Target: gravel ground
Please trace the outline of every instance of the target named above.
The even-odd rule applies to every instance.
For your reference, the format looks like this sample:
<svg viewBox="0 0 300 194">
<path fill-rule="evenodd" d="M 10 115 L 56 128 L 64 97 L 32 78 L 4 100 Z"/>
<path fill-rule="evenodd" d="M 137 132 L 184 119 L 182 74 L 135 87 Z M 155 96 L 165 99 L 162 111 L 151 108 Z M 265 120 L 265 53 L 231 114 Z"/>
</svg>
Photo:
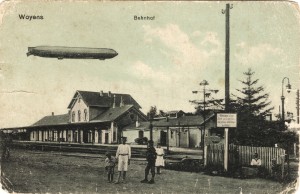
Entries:
<svg viewBox="0 0 300 194">
<path fill-rule="evenodd" d="M 100 156 L 96 157 L 91 157 L 83 155 L 75 156 L 70 156 L 62 155 L 56 152 L 40 152 L 25 150 L 12 150 L 11 158 L 7 161 L 2 161 L 1 167 L 2 169 L 2 175 L 12 183 L 12 190 L 17 193 L 175 193 L 228 193 L 232 194 L 241 192 L 246 193 L 279 193 L 285 189 L 280 183 L 274 181 L 261 179 L 237 179 L 225 177 L 211 176 L 200 173 L 181 172 L 169 170 L 163 170 L 161 175 L 155 176 L 155 184 L 143 184 L 139 182 L 144 178 L 144 169 L 146 162 L 142 160 L 132 160 L 131 164 L 129 168 L 128 175 L 126 183 L 119 184 L 107 183 L 107 177 L 104 170 L 104 157 Z M 117 175 L 116 171 L 115 180 Z"/>
</svg>

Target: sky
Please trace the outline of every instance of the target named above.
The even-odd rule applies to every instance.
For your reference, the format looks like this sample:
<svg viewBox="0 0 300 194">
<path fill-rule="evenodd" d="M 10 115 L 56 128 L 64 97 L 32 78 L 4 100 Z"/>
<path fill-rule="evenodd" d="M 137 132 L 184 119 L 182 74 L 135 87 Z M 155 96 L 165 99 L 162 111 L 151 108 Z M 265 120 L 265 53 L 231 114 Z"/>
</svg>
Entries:
<svg viewBox="0 0 300 194">
<path fill-rule="evenodd" d="M 225 62 L 225 15 L 221 13 L 226 6 L 226 2 L 100 2 L 93 1 L 63 2 L 21 2 L 2 2 L 0 12 L 0 99 L 1 103 L 0 120 L 0 128 L 28 126 L 45 116 L 53 112 L 57 115 L 67 113 L 67 107 L 76 90 L 99 91 L 130 94 L 142 106 L 142 110 L 145 114 L 152 105 L 163 111 L 180 110 L 191 112 L 195 110 L 189 100 L 202 100 L 202 94 L 193 94 L 192 90 L 203 90 L 199 83 L 203 80 L 208 80 L 210 89 L 219 89 L 218 93 L 213 95 L 214 98 L 224 98 Z M 250 68 L 255 72 L 254 77 L 259 79 L 257 86 L 264 86 L 274 109 L 273 113 L 277 113 L 281 102 L 282 81 L 285 76 L 289 78 L 293 91 L 289 93 L 283 91 L 286 97 L 285 110 L 296 113 L 296 94 L 295 90 L 299 89 L 300 66 L 300 27 L 299 8 L 291 2 L 232 2 L 233 7 L 230 11 L 230 93 L 237 94 L 236 90 L 242 87 L 240 80 L 246 79 L 242 74 Z M 26 55 L 28 47 L 42 46 L 40 45 L 103 48 L 111 48 L 118 52 L 118 56 L 109 60 L 79 59 L 66 59 L 60 60 Z M 20 20 L 19 14 L 43 16 L 44 20 Z M 155 20 L 134 20 L 134 16 L 155 16 Z"/>
</svg>

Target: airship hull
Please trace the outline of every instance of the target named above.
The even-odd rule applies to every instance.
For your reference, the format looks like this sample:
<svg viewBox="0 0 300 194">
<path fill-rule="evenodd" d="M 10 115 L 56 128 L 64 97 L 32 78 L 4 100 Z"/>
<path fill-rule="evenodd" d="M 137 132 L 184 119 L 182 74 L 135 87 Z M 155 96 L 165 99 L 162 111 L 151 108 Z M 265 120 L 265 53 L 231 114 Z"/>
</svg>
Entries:
<svg viewBox="0 0 300 194">
<path fill-rule="evenodd" d="M 49 46 L 39 46 L 35 47 L 28 47 L 28 51 L 27 56 L 33 55 L 35 56 L 51 58 L 55 58 L 62 59 L 66 58 L 75 59 L 98 59 L 103 60 L 112 58 L 118 55 L 118 54 L 115 50 L 106 48 L 96 48 L 76 47 L 69 47 Z"/>
</svg>

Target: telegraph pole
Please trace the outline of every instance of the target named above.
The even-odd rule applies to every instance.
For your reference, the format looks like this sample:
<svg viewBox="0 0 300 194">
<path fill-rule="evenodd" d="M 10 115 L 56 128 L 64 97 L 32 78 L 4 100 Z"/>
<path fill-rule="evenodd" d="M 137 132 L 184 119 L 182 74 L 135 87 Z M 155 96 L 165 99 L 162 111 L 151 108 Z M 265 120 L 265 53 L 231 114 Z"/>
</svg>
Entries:
<svg viewBox="0 0 300 194">
<path fill-rule="evenodd" d="M 206 80 L 202 80 L 199 85 L 203 87 L 203 90 L 201 91 L 193 91 L 191 92 L 195 94 L 198 93 L 203 93 L 203 102 L 201 104 L 203 103 L 203 114 L 202 112 L 203 118 L 203 130 L 201 132 L 201 146 L 203 150 L 203 160 L 205 157 L 205 136 L 206 120 L 206 97 L 209 97 L 212 92 L 217 94 L 218 90 L 207 89 L 206 86 L 210 85 L 209 84 Z M 191 102 L 193 102 L 192 100 Z"/>
<path fill-rule="evenodd" d="M 225 52 L 225 112 L 227 112 L 229 111 L 230 95 L 230 66 L 229 68 L 230 60 L 230 9 L 232 9 L 232 5 L 231 7 L 230 4 L 226 4 L 226 8 L 225 13 L 226 17 L 226 33 Z M 222 11 L 223 12 L 224 14 L 224 11 Z"/>
<path fill-rule="evenodd" d="M 229 74 L 230 76 L 230 70 L 229 66 L 230 62 L 230 9 L 234 8 L 232 6 L 232 4 L 230 7 L 230 4 L 226 4 L 226 9 L 221 11 L 223 12 L 221 13 L 225 14 L 225 23 L 226 21 L 225 28 L 226 33 L 225 52 L 225 112 L 229 113 L 230 95 L 230 79 Z M 228 128 L 224 128 L 225 141 L 224 150 L 224 170 L 227 171 L 228 169 Z"/>
</svg>

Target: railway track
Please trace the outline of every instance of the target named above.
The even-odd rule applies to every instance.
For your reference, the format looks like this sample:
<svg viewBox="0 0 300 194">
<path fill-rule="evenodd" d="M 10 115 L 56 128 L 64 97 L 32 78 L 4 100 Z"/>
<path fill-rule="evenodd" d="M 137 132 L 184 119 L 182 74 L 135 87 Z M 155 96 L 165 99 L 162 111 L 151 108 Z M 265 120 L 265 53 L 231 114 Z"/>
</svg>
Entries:
<svg viewBox="0 0 300 194">
<path fill-rule="evenodd" d="M 72 152 L 75 156 L 77 152 L 81 154 L 82 157 L 82 153 L 89 154 L 88 157 L 93 157 L 94 154 L 96 158 L 97 156 L 95 155 L 103 155 L 107 152 L 115 153 L 118 145 L 102 145 L 84 144 L 68 143 L 62 142 L 64 143 L 54 142 L 32 142 L 14 141 L 12 146 L 15 148 L 31 150 L 42 151 L 55 151 L 63 153 L 70 155 Z M 201 155 L 200 152 L 182 152 L 170 151 L 166 156 L 167 159 L 176 160 L 180 160 L 185 157 L 187 156 L 191 158 L 200 159 Z M 132 158 L 145 158 L 146 146 L 140 147 L 141 146 L 138 147 L 132 146 Z"/>
<path fill-rule="evenodd" d="M 52 143 L 46 144 L 48 143 L 40 143 L 32 142 L 34 143 L 24 142 L 14 142 L 13 145 L 14 148 L 18 148 L 31 150 L 48 151 L 68 152 L 69 153 L 80 153 L 99 154 L 103 155 L 107 152 L 110 152 L 115 153 L 117 149 L 117 145 L 115 146 L 100 146 L 77 144 L 61 144 L 57 143 L 57 144 Z M 139 158 L 144 157 L 144 151 L 145 153 L 146 149 L 140 148 L 138 150 L 134 149 L 132 149 L 132 157 L 134 157 Z"/>
</svg>

